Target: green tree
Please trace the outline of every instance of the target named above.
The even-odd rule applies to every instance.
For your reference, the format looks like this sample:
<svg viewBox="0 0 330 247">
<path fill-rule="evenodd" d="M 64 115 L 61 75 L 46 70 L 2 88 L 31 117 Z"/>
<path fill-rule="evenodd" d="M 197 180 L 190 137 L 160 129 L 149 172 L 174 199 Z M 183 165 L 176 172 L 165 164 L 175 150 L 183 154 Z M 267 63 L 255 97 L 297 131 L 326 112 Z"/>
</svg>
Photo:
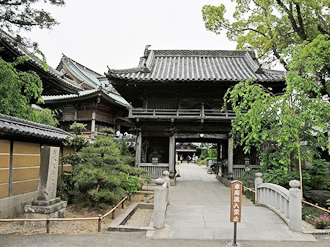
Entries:
<svg viewBox="0 0 330 247">
<path fill-rule="evenodd" d="M 70 201 L 81 202 L 88 206 L 99 207 L 107 207 L 117 202 L 127 193 L 133 193 L 140 189 L 140 185 L 138 176 L 147 172 L 144 170 L 135 168 L 130 165 L 133 159 L 132 155 L 126 151 L 125 144 L 113 139 L 112 134 L 112 129 L 106 128 L 101 131 L 107 135 L 98 135 L 92 142 L 87 143 L 85 138 L 80 135 L 85 127 L 84 125 L 75 123 L 71 127 L 75 135 L 66 141 L 65 145 L 73 147 L 73 152 L 64 156 L 63 159 L 64 162 L 72 165 L 73 169 L 72 173 L 67 172 L 63 174 L 65 184 L 62 190 L 69 196 Z"/>
<path fill-rule="evenodd" d="M 24 72 L 16 70 L 16 66 L 25 62 L 28 59 L 24 57 L 19 57 L 15 62 L 11 63 L 7 62 L 0 58 L 0 81 L 1 79 L 0 88 L 0 113 L 22 118 L 29 120 L 54 126 L 58 123 L 52 111 L 48 110 L 41 110 L 33 109 L 30 104 L 34 101 L 38 101 L 40 99 L 42 91 L 42 82 L 39 77 L 35 72 L 29 71 Z"/>
<path fill-rule="evenodd" d="M 324 84 L 323 80 L 327 80 L 329 76 L 328 71 L 330 59 L 329 47 L 330 47 L 329 35 L 318 35 L 312 42 L 304 42 L 293 49 L 291 61 L 288 65 L 289 71 L 287 75 L 285 92 L 281 95 L 273 95 L 270 88 L 266 88 L 250 80 L 238 84 L 225 94 L 225 102 L 231 104 L 236 114 L 236 118 L 233 123 L 232 132 L 236 144 L 244 145 L 244 152 L 250 152 L 252 146 L 256 147 L 260 154 L 261 166 L 270 166 L 276 169 L 281 169 L 285 175 L 291 170 L 300 171 L 300 180 L 303 177 L 301 173 L 302 160 L 308 161 L 311 165 L 316 159 L 320 158 L 319 150 L 330 149 L 327 133 L 330 120 L 330 107 L 329 96 L 323 94 Z"/>
<path fill-rule="evenodd" d="M 30 58 L 24 57 L 19 57 L 15 62 L 10 63 L 0 58 L 0 113 L 6 114 L 49 125 L 56 126 L 58 123 L 55 117 L 55 113 L 48 109 L 42 110 L 33 109 L 30 105 L 33 102 L 42 102 L 41 95 L 43 90 L 42 83 L 38 75 L 31 71 L 27 71 L 23 72 L 16 69 L 17 65 L 22 64 Z M 30 32 L 34 27 L 39 28 L 45 28 L 49 29 L 58 23 L 48 12 L 39 7 L 34 7 L 40 0 L 27 0 L 23 1 L 17 0 L 4 0 L 0 2 L 0 27 L 12 34 L 17 33 L 22 29 Z M 33 52 L 42 56 L 41 63 L 47 68 L 45 57 L 38 48 L 37 43 L 23 42 L 26 46 L 33 48 Z M 46 0 L 42 2 L 52 5 L 60 6 L 64 5 L 64 0 Z M 17 35 L 17 42 L 22 42 L 22 38 Z"/>
<path fill-rule="evenodd" d="M 259 57 L 267 64 L 271 64 L 275 61 L 279 61 L 286 67 L 288 62 L 283 58 L 286 48 L 299 44 L 305 41 L 311 41 L 320 34 L 330 34 L 329 0 L 310 1 L 306 0 L 231 0 L 236 3 L 236 8 L 233 14 L 233 22 L 225 17 L 226 9 L 225 4 L 220 4 L 219 6 L 205 5 L 202 10 L 203 17 L 207 30 L 220 34 L 223 30 L 227 32 L 227 37 L 231 40 L 237 42 L 237 49 L 244 49 L 251 45 L 257 50 Z"/>
</svg>

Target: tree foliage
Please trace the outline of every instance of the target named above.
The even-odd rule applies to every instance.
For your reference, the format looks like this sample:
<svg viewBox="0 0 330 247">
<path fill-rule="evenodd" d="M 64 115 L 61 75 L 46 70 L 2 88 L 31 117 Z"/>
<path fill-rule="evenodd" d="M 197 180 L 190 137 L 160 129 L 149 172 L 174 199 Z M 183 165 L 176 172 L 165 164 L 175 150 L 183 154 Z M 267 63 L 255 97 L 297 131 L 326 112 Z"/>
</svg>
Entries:
<svg viewBox="0 0 330 247">
<path fill-rule="evenodd" d="M 330 121 L 330 108 L 329 95 L 324 94 L 324 85 L 329 79 L 329 44 L 330 46 L 329 35 L 319 35 L 311 42 L 304 42 L 292 49 L 292 59 L 288 65 L 289 71 L 287 75 L 285 92 L 281 95 L 275 95 L 271 92 L 271 88 L 267 88 L 250 80 L 235 85 L 225 96 L 226 103 L 230 103 L 237 116 L 233 123 L 232 134 L 237 144 L 244 145 L 244 152 L 250 152 L 252 146 L 255 146 L 260 154 L 261 165 L 280 170 L 269 175 L 280 177 L 292 170 L 297 170 L 297 164 L 304 160 L 311 164 L 316 164 L 320 156 L 320 150 L 330 149 L 327 133 Z"/>
<path fill-rule="evenodd" d="M 73 151 L 63 157 L 63 162 L 67 163 L 72 165 L 73 169 L 72 173 L 65 172 L 63 175 L 65 185 L 61 188 L 69 197 L 69 201 L 73 201 L 84 204 L 88 206 L 99 207 L 103 207 L 115 204 L 127 193 L 133 193 L 140 189 L 140 185 L 138 176 L 147 172 L 144 170 L 135 168 L 131 166 L 133 159 L 132 155 L 123 147 L 126 143 L 120 143 L 113 139 L 111 135 L 112 131 L 109 129 L 103 129 L 102 132 L 108 134 L 96 136 L 96 139 L 88 143 L 86 138 L 80 135 L 86 126 L 75 122 L 70 128 L 74 131 L 75 135 L 66 141 L 64 145 L 73 147 Z"/>
<path fill-rule="evenodd" d="M 1 79 L 0 88 L 0 113 L 17 117 L 41 123 L 47 124 L 52 126 L 56 126 L 58 122 L 54 117 L 54 113 L 49 110 L 41 110 L 33 109 L 30 105 L 33 101 L 37 101 L 41 98 L 42 88 L 42 82 L 37 74 L 32 71 L 17 71 L 16 66 L 26 61 L 28 59 L 24 57 L 19 57 L 15 62 L 9 63 L 0 58 L 0 81 Z"/>
<path fill-rule="evenodd" d="M 30 105 L 33 102 L 42 101 L 41 96 L 43 89 L 42 82 L 37 74 L 31 71 L 18 71 L 16 68 L 17 65 L 25 62 L 30 58 L 24 57 L 18 57 L 14 63 L 7 62 L 0 58 L 0 113 L 22 118 L 29 120 L 54 126 L 58 124 L 54 112 L 48 109 L 42 110 L 33 109 Z M 0 3 L 0 28 L 13 34 L 22 29 L 27 31 L 31 31 L 35 27 L 43 29 L 44 28 L 49 29 L 59 23 L 47 12 L 39 7 L 35 7 L 40 0 L 2 0 Z M 41 62 L 45 68 L 47 67 L 45 58 L 43 54 L 38 48 L 37 43 L 30 44 L 27 40 L 24 44 L 29 47 L 33 48 L 33 52 L 42 56 Z M 60 6 L 64 5 L 64 0 L 44 0 L 43 2 L 53 5 Z M 21 37 L 17 35 L 17 42 L 23 42 Z"/>
<path fill-rule="evenodd" d="M 307 0 L 231 0 L 236 3 L 236 8 L 233 16 L 234 22 L 225 17 L 226 9 L 224 4 L 220 4 L 219 6 L 205 5 L 202 10 L 203 18 L 207 29 L 219 35 L 223 30 L 227 32 L 227 37 L 233 41 L 237 41 L 237 49 L 244 49 L 251 44 L 257 51 L 260 59 L 269 64 L 280 60 L 285 67 L 288 63 L 283 58 L 286 48 L 299 44 L 305 41 L 311 41 L 320 34 L 330 34 L 330 29 L 329 0 L 311 1 Z"/>
<path fill-rule="evenodd" d="M 14 32 L 14 27 L 18 27 L 19 29 L 23 29 L 30 32 L 33 27 L 50 29 L 51 28 L 58 23 L 51 15 L 50 13 L 39 7 L 36 7 L 36 4 L 41 0 L 2 0 L 0 3 L 0 24 L 1 28 L 6 30 L 12 33 Z M 62 6 L 65 4 L 64 0 L 44 0 L 42 2 L 57 6 Z"/>
</svg>

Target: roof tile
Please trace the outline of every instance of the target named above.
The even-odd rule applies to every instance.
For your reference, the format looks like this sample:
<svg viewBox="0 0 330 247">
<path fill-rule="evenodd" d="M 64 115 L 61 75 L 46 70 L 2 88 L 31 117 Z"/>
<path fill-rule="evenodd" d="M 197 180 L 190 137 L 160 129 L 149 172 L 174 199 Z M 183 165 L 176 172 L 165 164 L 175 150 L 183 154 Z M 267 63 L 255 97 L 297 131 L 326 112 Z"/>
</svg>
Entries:
<svg viewBox="0 0 330 247">
<path fill-rule="evenodd" d="M 260 67 L 254 58 L 254 54 L 249 51 L 244 51 L 236 50 L 232 51 L 222 50 L 152 50 L 148 52 L 148 57 L 142 58 L 145 62 L 140 62 L 140 66 L 132 69 L 120 70 L 109 70 L 108 77 L 111 79 L 123 79 L 133 81 L 221 81 L 234 81 L 239 82 L 251 78 L 257 81 L 285 81 L 285 75 L 283 71 L 267 70 L 263 69 L 263 75 L 255 72 Z"/>
</svg>

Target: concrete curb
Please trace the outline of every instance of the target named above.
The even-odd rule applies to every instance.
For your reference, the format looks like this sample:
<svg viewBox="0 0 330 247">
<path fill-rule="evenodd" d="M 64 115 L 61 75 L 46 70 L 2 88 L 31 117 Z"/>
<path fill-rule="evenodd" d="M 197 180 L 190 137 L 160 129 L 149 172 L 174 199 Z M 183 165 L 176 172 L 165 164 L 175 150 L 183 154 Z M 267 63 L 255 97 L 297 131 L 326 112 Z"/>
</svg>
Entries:
<svg viewBox="0 0 330 247">
<path fill-rule="evenodd" d="M 126 232 L 147 231 L 153 231 L 156 229 L 150 226 L 146 227 L 138 227 L 126 226 L 124 225 L 130 218 L 135 212 L 138 208 L 149 209 L 153 209 L 154 204 L 150 203 L 146 203 L 137 202 L 133 203 L 121 214 L 113 221 L 112 221 L 108 227 L 108 231 L 121 231 Z"/>
</svg>

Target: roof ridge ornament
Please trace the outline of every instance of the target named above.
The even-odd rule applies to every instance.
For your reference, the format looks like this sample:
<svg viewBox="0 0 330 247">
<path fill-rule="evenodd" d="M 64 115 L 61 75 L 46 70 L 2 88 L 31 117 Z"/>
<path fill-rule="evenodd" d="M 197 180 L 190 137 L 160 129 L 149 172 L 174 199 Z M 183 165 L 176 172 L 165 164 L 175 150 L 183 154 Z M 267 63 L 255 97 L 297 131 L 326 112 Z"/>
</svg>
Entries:
<svg viewBox="0 0 330 247">
<path fill-rule="evenodd" d="M 144 56 L 142 57 L 143 61 L 143 67 L 141 71 L 141 72 L 146 73 L 152 72 L 151 71 L 148 65 L 147 66 L 148 58 L 150 53 L 149 52 L 149 47 L 151 47 L 151 45 L 146 45 L 144 51 Z"/>
<path fill-rule="evenodd" d="M 148 55 L 149 47 L 151 47 L 151 45 L 146 45 L 144 51 L 144 56 L 147 60 Z"/>
</svg>

